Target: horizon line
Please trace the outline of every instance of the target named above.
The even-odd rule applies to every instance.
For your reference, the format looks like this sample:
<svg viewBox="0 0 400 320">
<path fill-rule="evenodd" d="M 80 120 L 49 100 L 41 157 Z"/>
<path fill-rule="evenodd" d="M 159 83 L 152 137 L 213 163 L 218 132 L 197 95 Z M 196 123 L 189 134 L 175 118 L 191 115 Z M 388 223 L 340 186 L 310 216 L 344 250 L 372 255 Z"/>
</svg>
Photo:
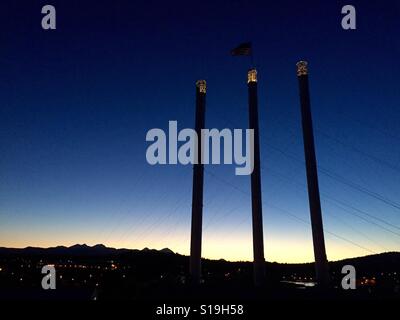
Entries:
<svg viewBox="0 0 400 320">
<path fill-rule="evenodd" d="M 109 247 L 102 243 L 98 243 L 93 245 L 89 245 L 85 243 L 79 244 L 81 243 L 77 243 L 70 246 L 62 245 L 58 245 L 46 247 L 31 246 L 19 247 L 6 247 L 0 246 L 0 249 L 11 249 L 24 250 L 29 248 L 42 249 L 51 249 L 61 247 L 67 248 L 68 249 L 75 246 L 85 246 L 91 248 L 98 246 L 102 246 L 108 249 L 121 250 L 133 250 L 142 251 L 146 249 L 150 250 L 161 251 L 167 249 L 171 251 L 175 254 L 187 257 L 190 257 L 190 255 L 186 255 L 178 252 L 176 252 L 169 248 L 165 247 L 161 249 L 157 249 L 146 247 L 140 249 L 136 248 L 116 247 Z M 400 251 L 383 251 L 385 252 L 373 253 L 361 256 L 346 257 L 342 259 L 336 260 L 328 260 L 328 262 L 336 262 L 343 261 L 349 259 L 354 259 L 380 255 L 383 254 L 396 253 L 400 254 Z M 243 263 L 253 263 L 253 261 L 247 260 L 231 260 L 223 258 L 212 258 L 202 257 L 202 259 L 213 261 L 218 261 L 222 260 L 227 262 L 236 263 L 240 262 Z M 291 264 L 314 264 L 316 261 L 298 262 L 283 262 L 271 261 L 265 260 L 265 263 Z"/>
</svg>

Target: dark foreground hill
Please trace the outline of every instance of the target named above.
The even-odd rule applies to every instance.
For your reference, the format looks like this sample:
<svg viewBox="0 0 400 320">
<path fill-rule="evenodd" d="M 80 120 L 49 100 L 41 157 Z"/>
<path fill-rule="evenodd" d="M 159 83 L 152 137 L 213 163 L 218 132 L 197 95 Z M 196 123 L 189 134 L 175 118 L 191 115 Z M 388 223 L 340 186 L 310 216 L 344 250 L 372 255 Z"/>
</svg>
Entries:
<svg viewBox="0 0 400 320">
<path fill-rule="evenodd" d="M 129 259 L 137 256 L 145 259 L 160 258 L 164 255 L 168 255 L 169 260 L 176 260 L 180 262 L 188 257 L 178 254 L 167 248 L 161 250 L 157 250 L 146 248 L 142 250 L 132 249 L 119 249 L 108 247 L 102 244 L 91 246 L 84 244 L 77 244 L 69 247 L 61 246 L 46 248 L 33 247 L 19 248 L 10 248 L 0 247 L 0 257 L 4 258 L 13 256 L 28 257 L 47 257 L 60 258 L 64 257 L 99 258 L 116 258 Z M 330 267 L 336 269 L 342 266 L 350 264 L 361 270 L 379 272 L 400 270 L 400 252 L 388 252 L 384 253 L 371 255 L 330 262 Z M 289 270 L 294 269 L 301 271 L 305 271 L 313 267 L 313 263 L 296 264 L 290 263 L 285 263 L 267 262 L 266 265 L 273 269 Z M 229 265 L 246 265 L 251 262 L 230 262 L 223 260 L 211 260 L 205 259 L 206 264 L 226 266 Z"/>
<path fill-rule="evenodd" d="M 58 299 L 70 298 L 89 299 L 95 297 L 101 299 L 126 299 L 147 300 L 158 299 L 217 298 L 221 296 L 235 299 L 302 298 L 314 299 L 321 296 L 312 289 L 315 272 L 313 263 L 296 264 L 266 263 L 267 275 L 269 290 L 256 291 L 252 285 L 252 262 L 230 262 L 223 260 L 213 260 L 203 259 L 202 264 L 203 283 L 199 288 L 193 291 L 188 273 L 189 258 L 173 252 L 169 249 L 153 250 L 146 248 L 142 250 L 120 249 L 110 248 L 103 245 L 88 246 L 83 244 L 69 247 L 38 248 L 30 247 L 22 249 L 0 248 L 0 297 L 29 298 L 51 297 Z M 329 262 L 330 273 L 335 294 L 344 297 L 400 298 L 400 252 L 389 252 L 380 254 Z M 358 291 L 350 292 L 341 290 L 342 266 L 351 264 L 356 268 Z M 41 287 L 41 268 L 47 264 L 53 264 L 57 272 L 57 290 L 45 292 Z"/>
</svg>

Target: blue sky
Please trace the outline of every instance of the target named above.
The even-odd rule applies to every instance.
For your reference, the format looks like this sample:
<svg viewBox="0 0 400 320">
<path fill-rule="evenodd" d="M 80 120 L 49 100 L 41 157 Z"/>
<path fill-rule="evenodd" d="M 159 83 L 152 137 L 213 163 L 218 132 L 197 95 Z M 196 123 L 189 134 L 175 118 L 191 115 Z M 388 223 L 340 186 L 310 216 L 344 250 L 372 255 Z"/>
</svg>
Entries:
<svg viewBox="0 0 400 320">
<path fill-rule="evenodd" d="M 357 30 L 345 31 L 340 26 L 343 1 L 264 2 L 236 1 L 223 4 L 204 1 L 197 5 L 187 2 L 84 1 L 51 1 L 57 11 L 57 31 L 45 31 L 40 28 L 42 2 L 4 1 L 1 10 L 0 137 L 0 245 L 22 247 L 30 245 L 47 246 L 83 243 L 135 248 L 164 247 L 187 254 L 189 250 L 192 170 L 190 166 L 149 166 L 146 161 L 146 132 L 153 128 L 168 128 L 168 120 L 177 120 L 180 128 L 193 127 L 195 83 L 196 79 L 206 79 L 208 84 L 206 124 L 208 128 L 247 128 L 247 103 L 246 72 L 250 65 L 249 58 L 229 56 L 230 49 L 244 41 L 253 41 L 255 63 L 258 72 L 265 248 L 266 260 L 292 262 L 313 260 L 302 141 L 295 62 L 304 58 L 309 61 L 311 94 L 324 221 L 326 236 L 328 259 L 336 259 L 378 252 L 399 250 L 400 155 L 399 100 L 400 44 L 398 39 L 400 7 L 396 1 L 352 1 L 357 11 Z M 233 165 L 206 166 L 204 209 L 204 257 L 252 260 L 250 189 L 249 177 L 235 177 Z"/>
</svg>

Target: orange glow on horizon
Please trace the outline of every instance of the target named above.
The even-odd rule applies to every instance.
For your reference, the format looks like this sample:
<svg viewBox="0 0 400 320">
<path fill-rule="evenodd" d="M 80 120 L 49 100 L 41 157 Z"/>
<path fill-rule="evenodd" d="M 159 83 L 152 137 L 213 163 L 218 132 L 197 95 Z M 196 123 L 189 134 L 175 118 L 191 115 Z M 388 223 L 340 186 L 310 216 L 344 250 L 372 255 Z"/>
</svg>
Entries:
<svg viewBox="0 0 400 320">
<path fill-rule="evenodd" d="M 25 237 L 14 234 L 12 240 L 7 240 L 7 234 L 0 235 L 0 246 L 5 247 L 20 248 L 24 248 L 28 246 L 39 247 L 71 246 L 77 244 L 86 244 L 90 246 L 102 243 L 108 247 L 135 249 L 142 249 L 146 247 L 153 249 L 160 250 L 164 248 L 168 248 L 177 253 L 185 255 L 189 255 L 189 233 L 184 233 L 172 241 L 164 242 L 165 239 L 161 238 L 149 240 L 137 241 L 133 244 L 128 241 L 120 242 L 111 239 L 108 241 L 95 240 L 90 238 L 84 238 L 77 235 L 71 239 L 71 235 L 53 235 L 54 241 L 44 237 L 40 234 L 33 234 L 33 236 L 28 242 Z M 206 235 L 203 239 L 203 252 L 202 257 L 210 259 L 224 259 L 228 261 L 253 261 L 251 235 L 243 234 L 234 235 L 232 234 L 221 234 L 216 236 L 210 237 Z M 305 263 L 314 261 L 313 251 L 311 239 L 306 236 L 302 238 L 291 237 L 281 238 L 275 236 L 265 239 L 265 256 L 267 261 L 283 263 Z M 370 253 L 365 251 L 360 248 L 355 248 L 349 245 L 344 245 L 339 242 L 328 239 L 326 240 L 327 248 L 328 260 L 333 261 L 348 258 L 369 255 Z M 398 251 L 398 248 L 389 248 L 390 251 Z"/>
</svg>

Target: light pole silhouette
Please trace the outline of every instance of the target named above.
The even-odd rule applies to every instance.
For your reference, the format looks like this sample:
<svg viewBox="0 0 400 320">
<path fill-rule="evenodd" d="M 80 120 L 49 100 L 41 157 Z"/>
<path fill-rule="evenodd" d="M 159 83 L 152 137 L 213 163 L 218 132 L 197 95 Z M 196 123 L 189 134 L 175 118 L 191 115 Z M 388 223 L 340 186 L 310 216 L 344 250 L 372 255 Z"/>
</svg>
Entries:
<svg viewBox="0 0 400 320">
<path fill-rule="evenodd" d="M 314 141 L 313 128 L 310 101 L 308 75 L 308 63 L 305 61 L 301 61 L 296 64 L 299 87 L 299 91 L 301 111 L 303 136 L 307 178 L 308 192 L 312 230 L 313 246 L 314 250 L 316 273 L 316 279 L 319 286 L 324 287 L 328 285 L 329 281 L 328 263 L 326 253 L 324 237 L 322 216 L 320 198 L 318 179 L 317 166 Z"/>
<path fill-rule="evenodd" d="M 206 88 L 206 80 L 198 80 L 196 83 L 196 104 L 195 129 L 198 139 L 196 147 L 195 159 L 197 160 L 193 167 L 193 179 L 192 202 L 191 240 L 190 253 L 190 275 L 192 284 L 199 284 L 201 279 L 201 264 L 202 232 L 203 200 L 204 168 L 202 162 L 202 153 L 201 151 L 203 143 L 203 138 L 200 130 L 205 129 Z"/>
<path fill-rule="evenodd" d="M 261 180 L 260 167 L 260 155 L 259 132 L 258 106 L 257 85 L 257 73 L 256 69 L 250 69 L 247 76 L 248 90 L 249 120 L 249 129 L 254 130 L 254 145 L 252 157 L 254 167 L 251 176 L 251 191 L 252 213 L 253 243 L 254 267 L 254 283 L 257 287 L 263 285 L 265 281 L 265 262 L 264 255 L 263 232 L 262 205 Z"/>
</svg>

